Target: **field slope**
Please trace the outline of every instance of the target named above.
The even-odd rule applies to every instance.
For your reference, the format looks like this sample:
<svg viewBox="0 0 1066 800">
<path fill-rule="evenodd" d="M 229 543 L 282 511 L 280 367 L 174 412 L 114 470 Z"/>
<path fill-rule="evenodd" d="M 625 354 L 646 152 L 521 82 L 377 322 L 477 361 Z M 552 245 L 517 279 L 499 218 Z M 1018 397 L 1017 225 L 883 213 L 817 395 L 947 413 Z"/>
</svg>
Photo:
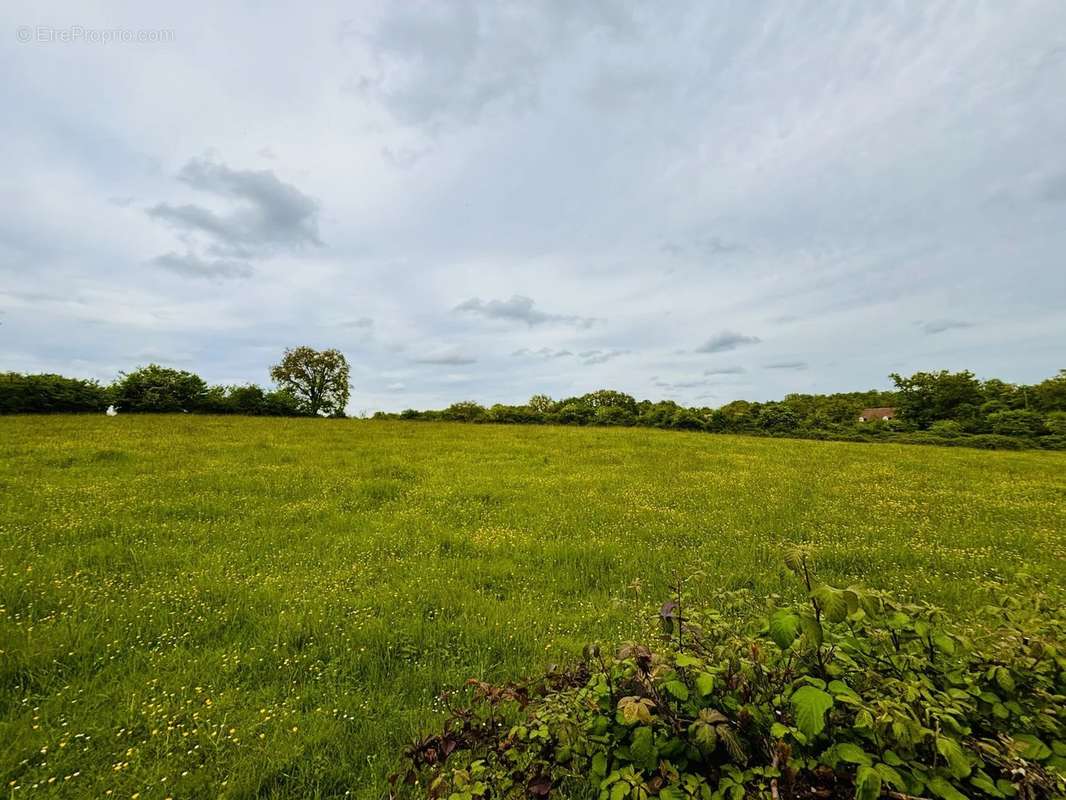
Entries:
<svg viewBox="0 0 1066 800">
<path fill-rule="evenodd" d="M 1066 592 L 1066 455 L 777 440 L 631 430 L 235 418 L 98 416 L 0 418 L 0 797 L 376 797 L 402 743 L 433 718 L 436 695 L 471 676 L 519 676 L 573 655 L 588 639 L 615 641 L 642 634 L 672 572 L 705 571 L 696 591 L 710 602 L 721 589 L 750 589 L 753 598 L 794 589 L 777 574 L 782 543 L 812 542 L 822 576 L 932 600 L 960 614 L 1028 572 L 1054 591 Z"/>
</svg>

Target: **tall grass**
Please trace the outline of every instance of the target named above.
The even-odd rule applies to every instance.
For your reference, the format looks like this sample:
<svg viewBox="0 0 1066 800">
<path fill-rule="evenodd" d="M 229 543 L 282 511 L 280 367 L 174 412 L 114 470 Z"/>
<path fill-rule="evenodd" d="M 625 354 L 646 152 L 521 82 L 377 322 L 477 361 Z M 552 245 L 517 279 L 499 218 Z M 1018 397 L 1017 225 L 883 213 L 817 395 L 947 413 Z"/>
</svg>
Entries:
<svg viewBox="0 0 1066 800">
<path fill-rule="evenodd" d="M 754 603 L 793 584 L 778 580 L 779 551 L 785 542 L 813 542 L 825 580 L 860 581 L 905 597 L 923 597 L 963 614 L 1022 571 L 1042 577 L 1054 592 L 1066 587 L 1066 455 L 1054 453 L 1008 453 L 693 435 L 644 430 L 237 418 L 100 416 L 0 418 L 0 791 L 11 797 L 378 797 L 399 746 L 435 718 L 439 694 L 473 675 L 494 679 L 518 676 L 574 655 L 587 640 L 617 641 L 640 634 L 674 572 L 705 571 L 695 589 L 709 603 L 721 589 L 749 589 Z"/>
</svg>

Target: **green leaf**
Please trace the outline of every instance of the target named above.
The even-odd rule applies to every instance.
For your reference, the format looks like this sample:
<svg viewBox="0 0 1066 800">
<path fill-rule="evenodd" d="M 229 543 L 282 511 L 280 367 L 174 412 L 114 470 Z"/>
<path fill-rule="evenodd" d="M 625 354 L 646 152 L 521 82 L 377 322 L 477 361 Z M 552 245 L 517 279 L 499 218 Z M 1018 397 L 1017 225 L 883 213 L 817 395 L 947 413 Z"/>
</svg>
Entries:
<svg viewBox="0 0 1066 800">
<path fill-rule="evenodd" d="M 877 763 L 875 768 L 881 776 L 884 782 L 892 786 L 901 791 L 905 791 L 907 787 L 906 783 L 901 775 L 897 771 L 887 764 L 881 763 Z"/>
<path fill-rule="evenodd" d="M 823 641 L 823 629 L 813 614 L 808 613 L 801 616 L 801 628 L 805 637 L 815 646 L 820 646 Z"/>
<path fill-rule="evenodd" d="M 928 784 L 929 789 L 936 795 L 944 800 L 969 800 L 969 798 L 956 789 L 947 779 L 941 776 L 936 776 L 929 779 Z"/>
<path fill-rule="evenodd" d="M 658 754 L 654 744 L 654 737 L 653 730 L 649 727 L 640 726 L 634 730 L 632 741 L 629 748 L 633 763 L 646 770 L 653 770 L 657 764 Z"/>
<path fill-rule="evenodd" d="M 1012 797 L 1017 794 L 1017 790 L 1013 783 L 1008 780 L 1003 778 L 996 779 L 996 787 L 1007 797 Z"/>
<path fill-rule="evenodd" d="M 700 710 L 698 718 L 703 721 L 709 724 L 716 724 L 728 722 L 728 718 L 723 713 L 716 709 L 710 708 L 705 708 Z"/>
<path fill-rule="evenodd" d="M 945 634 L 938 634 L 933 637 L 933 643 L 941 650 L 950 655 L 955 653 L 956 649 L 955 641 L 950 637 Z"/>
<path fill-rule="evenodd" d="M 824 584 L 817 586 L 810 594 L 818 603 L 826 620 L 833 623 L 841 622 L 846 618 L 848 611 L 847 603 L 843 591 Z"/>
<path fill-rule="evenodd" d="M 861 608 L 861 603 L 859 590 L 854 587 L 850 587 L 844 590 L 843 594 L 847 607 L 849 617 L 857 614 Z"/>
<path fill-rule="evenodd" d="M 717 745 L 717 734 L 714 726 L 698 720 L 690 726 L 689 731 L 693 740 L 701 750 L 707 753 L 713 752 Z"/>
<path fill-rule="evenodd" d="M 810 737 L 816 736 L 825 728 L 825 713 L 834 706 L 834 702 L 832 696 L 821 690 L 809 685 L 800 687 L 791 697 L 791 703 L 795 714 L 797 726 L 801 731 Z"/>
<path fill-rule="evenodd" d="M 995 678 L 997 683 L 1003 691 L 1012 692 L 1015 687 L 1015 683 L 1010 671 L 1003 667 L 997 667 L 995 673 Z"/>
<path fill-rule="evenodd" d="M 970 777 L 970 783 L 976 788 L 995 798 L 1003 798 L 1004 794 L 1000 791 L 990 777 L 984 772 L 979 770 Z"/>
<path fill-rule="evenodd" d="M 678 791 L 668 786 L 660 789 L 658 797 L 659 796 L 660 800 L 682 800 L 682 796 Z"/>
<path fill-rule="evenodd" d="M 798 575 L 803 572 L 803 567 L 804 551 L 799 547 L 791 547 L 786 550 L 784 554 L 784 563 L 792 572 Z"/>
<path fill-rule="evenodd" d="M 628 795 L 630 788 L 629 784 L 623 781 L 620 781 L 613 784 L 610 793 L 610 800 L 623 800 Z"/>
<path fill-rule="evenodd" d="M 856 800 L 876 800 L 880 797 L 881 791 L 882 779 L 878 771 L 868 766 L 860 766 L 857 772 L 855 787 L 855 796 Z"/>
<path fill-rule="evenodd" d="M 682 653 L 677 655 L 675 658 L 675 664 L 679 667 L 695 667 L 701 665 L 701 661 L 691 655 Z"/>
<path fill-rule="evenodd" d="M 1042 761 L 1052 755 L 1052 750 L 1045 743 L 1035 736 L 1031 734 L 1014 734 L 1012 737 L 1016 742 L 1022 745 L 1021 752 L 1025 758 L 1036 761 Z"/>
<path fill-rule="evenodd" d="M 714 686 L 714 677 L 711 673 L 702 672 L 697 675 L 695 682 L 695 686 L 698 693 L 704 697 L 712 693 Z"/>
<path fill-rule="evenodd" d="M 602 752 L 597 752 L 593 757 L 591 763 L 591 770 L 593 778 L 597 778 L 601 779 L 606 775 L 608 763 L 606 754 Z"/>
<path fill-rule="evenodd" d="M 801 622 L 800 616 L 789 610 L 782 609 L 774 612 L 771 616 L 769 622 L 769 633 L 772 640 L 783 650 L 787 650 L 800 634 Z"/>
<path fill-rule="evenodd" d="M 849 695 L 855 697 L 859 695 L 844 682 L 840 680 L 831 680 L 826 688 L 828 691 L 836 696 L 843 695 Z"/>
<path fill-rule="evenodd" d="M 895 766 L 902 766 L 906 762 L 892 750 L 886 750 L 882 755 L 882 757 L 886 763 Z"/>
<path fill-rule="evenodd" d="M 951 774 L 957 778 L 964 778 L 970 775 L 971 769 L 970 762 L 962 748 L 956 740 L 938 735 L 936 739 L 936 750 L 947 760 Z"/>
<path fill-rule="evenodd" d="M 622 715 L 625 724 L 633 724 L 637 722 L 651 723 L 652 719 L 651 709 L 654 707 L 654 703 L 650 699 L 633 696 L 629 696 L 621 698 L 618 705 L 618 710 Z"/>
<path fill-rule="evenodd" d="M 872 759 L 864 751 L 860 746 L 852 743 L 843 742 L 836 745 L 837 756 L 842 760 L 849 763 L 865 766 L 872 766 Z"/>
<path fill-rule="evenodd" d="M 743 763 L 747 761 L 747 755 L 740 739 L 732 728 L 727 724 L 720 724 L 716 726 L 716 730 L 718 737 L 723 743 L 734 760 L 738 762 Z"/>
<path fill-rule="evenodd" d="M 601 789 L 605 789 L 619 779 L 620 775 L 619 770 L 614 770 L 601 781 L 600 786 Z"/>
<path fill-rule="evenodd" d="M 688 699 L 689 695 L 688 687 L 682 682 L 677 680 L 672 680 L 664 683 L 663 688 L 670 694 L 679 700 L 684 701 Z"/>
</svg>

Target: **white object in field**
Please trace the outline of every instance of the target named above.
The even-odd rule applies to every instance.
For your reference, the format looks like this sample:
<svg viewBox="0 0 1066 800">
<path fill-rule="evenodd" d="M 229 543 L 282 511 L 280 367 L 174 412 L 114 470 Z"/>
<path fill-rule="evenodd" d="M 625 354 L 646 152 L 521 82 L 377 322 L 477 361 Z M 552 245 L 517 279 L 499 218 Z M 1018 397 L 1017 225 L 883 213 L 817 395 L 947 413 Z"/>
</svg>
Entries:
<svg viewBox="0 0 1066 800">
<path fill-rule="evenodd" d="M 109 417 L 117 416 L 117 411 L 114 405 L 109 405 L 105 413 Z"/>
</svg>

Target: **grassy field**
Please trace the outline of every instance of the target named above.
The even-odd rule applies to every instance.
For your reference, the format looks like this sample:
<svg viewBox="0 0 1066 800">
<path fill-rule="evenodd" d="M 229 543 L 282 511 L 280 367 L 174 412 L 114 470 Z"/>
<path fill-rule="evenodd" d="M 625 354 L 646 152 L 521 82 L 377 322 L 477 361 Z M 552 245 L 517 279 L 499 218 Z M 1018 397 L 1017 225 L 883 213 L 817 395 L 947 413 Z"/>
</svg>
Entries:
<svg viewBox="0 0 1066 800">
<path fill-rule="evenodd" d="M 401 745 L 434 719 L 437 695 L 471 676 L 518 677 L 574 655 L 587 640 L 616 641 L 643 634 L 673 572 L 705 571 L 694 590 L 709 603 L 721 589 L 749 588 L 754 598 L 795 591 L 779 570 L 782 543 L 811 542 L 824 579 L 864 583 L 941 604 L 960 615 L 1025 570 L 1055 591 L 1066 591 L 1066 455 L 744 438 L 641 430 L 477 426 L 227 417 L 0 417 L 0 797 L 378 797 Z"/>
</svg>

